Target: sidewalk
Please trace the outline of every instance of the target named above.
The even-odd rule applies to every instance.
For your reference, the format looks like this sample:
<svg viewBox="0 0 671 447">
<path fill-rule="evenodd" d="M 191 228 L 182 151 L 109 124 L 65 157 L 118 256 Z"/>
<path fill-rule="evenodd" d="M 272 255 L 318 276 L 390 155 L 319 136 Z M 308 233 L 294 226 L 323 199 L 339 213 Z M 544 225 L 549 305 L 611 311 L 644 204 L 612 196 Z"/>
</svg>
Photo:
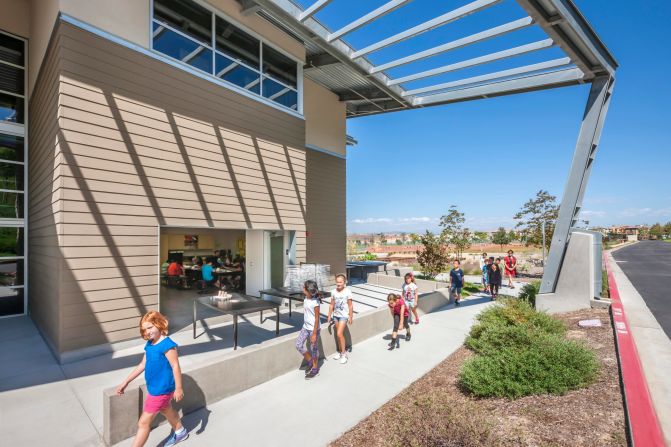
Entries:
<svg viewBox="0 0 671 447">
<path fill-rule="evenodd" d="M 320 375 L 311 381 L 305 381 L 302 371 L 295 371 L 208 406 L 187 416 L 183 421 L 192 434 L 184 446 L 208 446 L 220 444 L 224 439 L 227 446 L 324 446 L 338 437 L 425 374 L 460 347 L 473 322 L 473 318 L 490 303 L 489 297 L 475 296 L 465 300 L 458 309 L 452 305 L 433 313 L 421 317 L 421 324 L 411 326 L 412 342 L 401 341 L 401 349 L 387 352 L 388 334 L 382 334 L 355 345 L 348 364 L 342 365 L 331 359 L 324 361 Z M 147 446 L 159 445 L 169 435 L 170 427 L 163 425 L 151 432 Z M 133 440 L 129 439 L 116 446 L 130 446 Z"/>
<path fill-rule="evenodd" d="M 648 308 L 644 300 L 629 280 L 610 253 L 607 253 L 608 258 L 629 324 L 655 410 L 667 445 L 671 446 L 671 393 L 671 380 L 668 375 L 671 368 L 671 341 Z"/>
</svg>

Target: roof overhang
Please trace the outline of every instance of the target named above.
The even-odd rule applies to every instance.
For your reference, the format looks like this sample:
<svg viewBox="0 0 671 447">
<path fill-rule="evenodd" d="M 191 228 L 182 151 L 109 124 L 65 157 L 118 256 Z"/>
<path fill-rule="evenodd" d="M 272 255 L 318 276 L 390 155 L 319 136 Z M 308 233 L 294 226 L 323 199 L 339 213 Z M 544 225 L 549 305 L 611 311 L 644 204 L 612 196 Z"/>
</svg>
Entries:
<svg viewBox="0 0 671 447">
<path fill-rule="evenodd" d="M 595 78 L 604 76 L 613 77 L 617 66 L 617 62 L 571 0 L 515 0 L 528 16 L 504 24 L 494 23 L 490 28 L 378 66 L 373 65 L 366 55 L 453 22 L 499 3 L 504 0 L 475 0 L 460 7 L 360 49 L 353 48 L 341 38 L 406 5 L 411 0 L 392 0 L 337 30 L 330 30 L 313 16 L 329 4 L 331 0 L 315 0 L 305 10 L 290 0 L 239 0 L 244 12 L 257 13 L 305 43 L 307 64 L 304 69 L 305 76 L 334 92 L 347 104 L 347 116 L 352 117 L 512 94 L 591 82 Z M 393 79 L 386 74 L 387 70 L 510 33 L 535 25 L 545 33 L 546 38 L 533 42 Z M 406 90 L 403 83 L 489 63 L 540 50 L 555 45 L 560 48 L 566 57 L 431 85 L 416 89 Z"/>
</svg>

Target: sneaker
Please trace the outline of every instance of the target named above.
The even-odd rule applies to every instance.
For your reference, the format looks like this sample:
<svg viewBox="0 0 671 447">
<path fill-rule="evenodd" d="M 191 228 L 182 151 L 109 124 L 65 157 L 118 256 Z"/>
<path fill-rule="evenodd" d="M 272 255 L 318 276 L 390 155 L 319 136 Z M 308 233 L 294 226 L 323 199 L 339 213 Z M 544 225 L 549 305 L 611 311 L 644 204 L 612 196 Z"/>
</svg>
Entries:
<svg viewBox="0 0 671 447">
<path fill-rule="evenodd" d="M 334 360 L 338 360 L 342 358 L 340 357 L 342 357 L 340 352 L 335 352 L 337 353 L 332 356 L 333 361 Z"/>
<path fill-rule="evenodd" d="M 459 306 L 460 304 L 460 300 L 455 300 L 455 306 Z"/>
<path fill-rule="evenodd" d="M 396 340 L 392 340 L 389 344 L 388 346 L 388 350 L 390 351 L 395 349 L 397 346 Z"/>
<path fill-rule="evenodd" d="M 420 321 L 418 317 L 415 322 L 416 325 L 420 324 Z"/>
<path fill-rule="evenodd" d="M 396 348 L 399 349 L 400 349 L 400 341 L 397 337 L 396 344 Z"/>
<path fill-rule="evenodd" d="M 411 334 L 407 334 L 405 339 L 407 343 L 408 342 L 411 340 Z"/>
<path fill-rule="evenodd" d="M 348 361 L 348 357 L 345 353 L 345 355 L 341 355 L 340 360 L 340 364 L 346 364 Z"/>
<path fill-rule="evenodd" d="M 164 445 L 166 447 L 173 446 L 180 442 L 185 440 L 188 438 L 189 434 L 187 430 L 184 430 L 182 434 L 178 436 L 175 432 L 170 436 Z"/>
<path fill-rule="evenodd" d="M 312 379 L 318 375 L 319 373 L 319 368 L 313 368 L 309 370 L 309 372 L 305 375 L 305 379 L 308 380 Z"/>
</svg>

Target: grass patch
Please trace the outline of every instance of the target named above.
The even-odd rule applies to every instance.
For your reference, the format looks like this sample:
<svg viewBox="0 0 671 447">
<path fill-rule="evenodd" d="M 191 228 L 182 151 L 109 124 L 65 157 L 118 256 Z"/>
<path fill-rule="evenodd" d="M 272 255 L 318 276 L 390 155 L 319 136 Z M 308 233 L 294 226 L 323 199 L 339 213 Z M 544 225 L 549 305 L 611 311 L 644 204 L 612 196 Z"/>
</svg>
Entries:
<svg viewBox="0 0 671 447">
<path fill-rule="evenodd" d="M 471 329 L 465 345 L 479 354 L 464 364 L 460 376 L 461 384 L 477 397 L 501 397 L 516 398 L 527 395 L 548 393 L 559 394 L 588 385 L 596 379 L 599 368 L 595 354 L 582 344 L 565 338 L 566 328 L 564 323 L 542 312 L 537 312 L 527 301 L 506 299 L 482 312 L 476 317 L 477 322 Z"/>
<path fill-rule="evenodd" d="M 610 298 L 609 284 L 608 279 L 608 275 L 606 270 L 604 269 L 603 268 L 601 272 L 602 280 L 601 297 L 606 298 Z"/>
<path fill-rule="evenodd" d="M 467 297 L 473 294 L 480 292 L 481 285 L 473 283 L 469 283 L 467 281 L 462 289 L 462 297 Z"/>
</svg>

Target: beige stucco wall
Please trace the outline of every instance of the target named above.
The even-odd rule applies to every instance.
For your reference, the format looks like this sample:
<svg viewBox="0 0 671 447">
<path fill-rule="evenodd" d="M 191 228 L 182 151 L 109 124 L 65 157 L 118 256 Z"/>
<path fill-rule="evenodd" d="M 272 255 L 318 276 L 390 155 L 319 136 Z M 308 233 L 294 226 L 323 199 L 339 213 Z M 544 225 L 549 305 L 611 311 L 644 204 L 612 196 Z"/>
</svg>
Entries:
<svg viewBox="0 0 671 447">
<path fill-rule="evenodd" d="M 304 82 L 304 114 L 306 122 L 306 144 L 314 146 L 344 155 L 346 154 L 346 107 L 344 102 L 340 102 L 335 94 L 306 78 Z"/>
<path fill-rule="evenodd" d="M 25 0 L 0 0 L 0 30 L 2 30 L 25 38 L 29 38 L 30 22 L 30 12 L 29 3 Z"/>
</svg>

